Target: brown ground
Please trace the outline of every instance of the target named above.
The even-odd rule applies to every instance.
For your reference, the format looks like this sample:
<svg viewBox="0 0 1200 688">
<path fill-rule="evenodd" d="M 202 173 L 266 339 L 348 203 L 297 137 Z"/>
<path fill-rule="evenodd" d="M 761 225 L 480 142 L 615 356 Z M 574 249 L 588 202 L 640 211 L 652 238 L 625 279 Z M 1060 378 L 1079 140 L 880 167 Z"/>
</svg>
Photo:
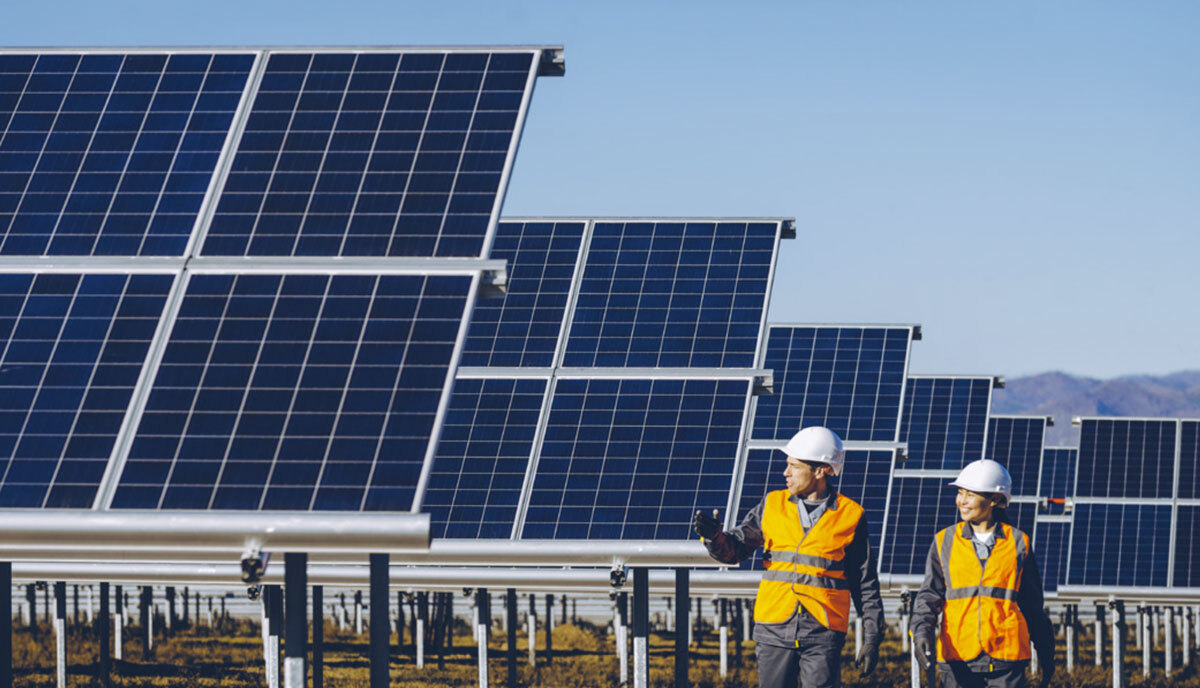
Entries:
<svg viewBox="0 0 1200 688">
<path fill-rule="evenodd" d="M 132 632 L 125 633 L 125 662 L 117 663 L 112 684 L 126 688 L 198 686 L 228 688 L 261 688 L 265 683 L 259 626 L 243 622 L 218 634 L 203 626 L 158 640 L 152 660 L 142 661 L 141 643 Z M 566 688 L 620 685 L 613 639 L 588 625 L 563 625 L 554 630 L 555 662 L 550 666 L 543 661 L 544 634 L 539 633 L 537 668 L 529 667 L 525 638 L 518 639 L 518 677 L 521 685 Z M 390 670 L 392 687 L 477 686 L 476 659 L 470 638 L 461 623 L 453 650 L 447 654 L 443 670 L 430 652 L 425 669 L 415 668 L 411 640 L 400 648 L 393 633 Z M 366 687 L 368 683 L 367 636 L 339 632 L 327 624 L 325 663 L 326 687 Z M 13 662 L 17 688 L 50 687 L 55 685 L 53 635 L 45 625 L 36 640 L 26 628 L 15 632 Z M 690 677 L 693 686 L 731 688 L 756 685 L 752 643 L 744 643 L 742 667 L 730 656 L 731 675 L 723 681 L 718 676 L 718 653 L 715 635 L 707 634 L 693 651 Z M 853 640 L 847 642 L 842 680 L 845 685 L 908 688 L 908 656 L 901 657 L 900 642 L 893 634 L 883 644 L 881 665 L 869 679 L 861 679 L 851 663 Z M 83 628 L 69 632 L 69 686 L 98 686 L 94 665 L 97 657 L 96 642 Z M 1162 674 L 1162 652 L 1156 652 L 1152 674 L 1148 682 L 1141 677 L 1141 651 L 1129 648 L 1129 686 L 1175 686 L 1197 688 L 1200 684 L 1196 664 L 1177 671 L 1169 682 Z M 1103 688 L 1111 684 L 1105 667 L 1094 667 L 1090 637 L 1082 634 L 1080 668 L 1071 676 L 1065 676 L 1060 638 L 1060 670 L 1054 681 L 1056 686 Z M 654 634 L 651 639 L 651 686 L 666 688 L 673 682 L 673 638 Z M 490 643 L 490 681 L 493 686 L 504 686 L 507 676 L 504 636 L 497 628 Z"/>
</svg>

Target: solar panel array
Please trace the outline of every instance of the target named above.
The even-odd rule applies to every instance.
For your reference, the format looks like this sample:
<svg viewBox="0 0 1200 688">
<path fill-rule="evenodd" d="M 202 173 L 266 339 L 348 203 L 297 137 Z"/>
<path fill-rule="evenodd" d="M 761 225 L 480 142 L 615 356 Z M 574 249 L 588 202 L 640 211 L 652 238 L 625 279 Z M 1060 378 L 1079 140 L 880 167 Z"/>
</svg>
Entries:
<svg viewBox="0 0 1200 688">
<path fill-rule="evenodd" d="M 971 377 L 946 377 L 912 376 L 908 380 L 902 417 L 901 436 L 908 446 L 905 470 L 939 470 L 956 472 L 965 464 L 983 457 L 994 378 L 985 376 Z"/>
<path fill-rule="evenodd" d="M 55 256 L 54 265 L 10 260 L 0 267 L 0 386 L 5 392 L 0 413 L 0 506 L 163 509 L 409 510 L 424 487 L 476 291 L 495 265 L 485 262 L 534 82 L 558 56 L 554 47 L 498 49 L 0 50 L 0 257 Z"/>
</svg>

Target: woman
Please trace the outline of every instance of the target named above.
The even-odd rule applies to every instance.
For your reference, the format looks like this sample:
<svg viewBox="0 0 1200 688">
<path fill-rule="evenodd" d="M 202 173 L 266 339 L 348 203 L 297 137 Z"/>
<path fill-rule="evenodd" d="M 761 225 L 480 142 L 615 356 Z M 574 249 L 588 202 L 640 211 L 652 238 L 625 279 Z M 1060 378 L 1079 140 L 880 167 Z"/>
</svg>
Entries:
<svg viewBox="0 0 1200 688">
<path fill-rule="evenodd" d="M 1012 478 L 1002 465 L 986 458 L 966 465 L 951 486 L 957 487 L 956 504 L 962 521 L 936 534 L 928 557 L 925 579 L 915 601 L 912 617 L 912 632 L 918 661 L 928 670 L 934 659 L 934 636 L 937 631 L 936 654 L 938 675 L 943 688 L 1014 688 L 1026 685 L 1025 674 L 1030 658 L 1030 639 L 1037 651 L 1044 686 L 1054 673 L 1054 640 L 1049 620 L 1044 613 L 1042 584 L 1028 535 L 1005 522 L 1004 513 L 1012 493 Z M 941 627 L 936 626 L 939 613 L 943 615 Z"/>
</svg>

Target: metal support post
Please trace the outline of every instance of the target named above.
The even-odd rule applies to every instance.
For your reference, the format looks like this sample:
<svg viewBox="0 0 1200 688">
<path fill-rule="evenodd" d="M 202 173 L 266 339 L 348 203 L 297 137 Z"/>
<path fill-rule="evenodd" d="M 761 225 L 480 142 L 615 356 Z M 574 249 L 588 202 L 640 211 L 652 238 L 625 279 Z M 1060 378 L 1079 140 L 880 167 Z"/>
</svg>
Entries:
<svg viewBox="0 0 1200 688">
<path fill-rule="evenodd" d="M 1124 602 L 1110 598 L 1108 605 L 1112 612 L 1112 630 L 1111 634 L 1112 656 L 1112 684 L 1112 688 L 1123 688 L 1125 682 L 1123 665 L 1125 644 L 1125 627 L 1126 629 Z"/>
<path fill-rule="evenodd" d="M 518 684 L 517 677 L 517 628 L 518 624 L 517 613 L 517 594 L 515 588 L 507 588 L 506 593 L 506 622 L 505 627 L 507 638 L 507 683 L 510 688 L 516 688 Z"/>
<path fill-rule="evenodd" d="M 745 635 L 744 621 L 745 610 L 743 600 L 739 597 L 734 604 L 734 617 L 733 621 L 734 635 L 734 662 L 736 666 L 741 667 L 743 662 L 742 651 L 742 643 L 746 640 Z"/>
<path fill-rule="evenodd" d="M 1068 674 L 1074 671 L 1077 656 L 1078 646 L 1078 609 L 1077 605 L 1067 605 L 1064 619 L 1065 631 L 1066 655 L 1066 667 Z"/>
<path fill-rule="evenodd" d="M 720 649 L 719 662 L 719 674 L 721 678 L 725 678 L 728 674 L 728 600 L 722 597 L 719 601 L 719 645 Z"/>
<path fill-rule="evenodd" d="M 185 586 L 183 590 L 182 605 L 182 628 L 188 628 L 191 622 L 189 613 L 191 597 L 189 587 Z M 198 621 L 198 615 L 197 613 L 197 623 Z"/>
<path fill-rule="evenodd" d="M 426 628 L 429 616 L 429 601 L 427 592 L 422 591 L 417 594 L 417 608 L 415 633 L 413 633 L 415 646 L 416 668 L 424 668 L 425 660 L 425 642 Z"/>
<path fill-rule="evenodd" d="M 627 633 L 629 629 L 628 596 L 627 592 L 618 592 L 616 598 L 616 614 L 614 619 L 616 646 L 616 652 L 619 665 L 619 680 L 621 685 L 628 685 L 628 669 L 629 657 Z"/>
<path fill-rule="evenodd" d="M 688 688 L 689 649 L 688 637 L 690 629 L 689 615 L 690 607 L 690 571 L 686 568 L 676 568 L 675 573 L 675 593 L 674 606 L 676 611 L 675 622 L 674 688 Z"/>
<path fill-rule="evenodd" d="M 283 596 L 281 587 L 277 585 L 264 586 L 264 594 L 269 608 L 268 615 L 267 662 L 270 667 L 268 682 L 270 688 L 280 688 L 280 637 L 283 631 Z"/>
<path fill-rule="evenodd" d="M 92 587 L 90 584 L 85 586 L 84 590 L 85 594 L 85 612 L 84 617 L 87 623 L 90 625 L 94 624 L 95 619 L 94 598 Z"/>
<path fill-rule="evenodd" d="M 56 636 L 56 684 L 58 688 L 67 688 L 67 649 L 66 626 L 66 582 L 59 581 L 54 584 L 56 611 L 54 621 L 54 629 Z"/>
<path fill-rule="evenodd" d="M 109 633 L 110 619 L 109 615 L 110 607 L 110 588 L 107 582 L 100 582 L 99 598 L 100 607 L 99 614 L 94 618 L 98 640 L 98 665 L 97 669 L 101 683 L 106 688 L 110 685 L 110 642 Z M 4 685 L 1 681 L 0 685 Z"/>
<path fill-rule="evenodd" d="M 11 609 L 12 605 L 12 562 L 0 562 L 0 686 L 10 688 L 13 684 L 12 655 L 12 640 L 13 634 Z"/>
<path fill-rule="evenodd" d="M 362 590 L 356 590 L 354 596 L 354 613 L 355 633 L 360 636 L 363 632 L 362 593 Z"/>
<path fill-rule="evenodd" d="M 634 688 L 648 688 L 648 646 L 649 624 L 649 570 L 644 567 L 635 567 L 633 571 L 633 680 Z"/>
<path fill-rule="evenodd" d="M 861 652 L 862 646 L 863 624 L 861 616 L 856 616 L 854 625 L 855 633 L 855 657 L 858 657 Z"/>
<path fill-rule="evenodd" d="M 906 637 L 911 631 L 911 606 L 914 596 L 908 588 L 903 588 L 900 595 L 902 614 L 904 624 L 901 629 L 901 634 Z M 915 643 L 909 643 L 910 688 L 920 688 L 921 680 L 921 671 L 920 664 L 917 659 Z"/>
<path fill-rule="evenodd" d="M 166 637 L 170 638 L 177 629 L 175 598 L 176 589 L 172 586 L 167 586 L 165 590 L 165 596 L 167 607 L 167 616 L 166 623 L 164 628 Z"/>
<path fill-rule="evenodd" d="M 545 628 L 546 642 L 546 660 L 548 664 L 553 664 L 553 639 L 552 635 L 554 623 L 554 616 L 553 612 L 554 604 L 554 594 L 546 594 L 545 598 L 546 608 L 546 621 Z"/>
<path fill-rule="evenodd" d="M 1141 625 L 1142 651 L 1142 675 L 1149 677 L 1152 659 L 1151 654 L 1153 644 L 1153 632 L 1151 627 L 1153 622 L 1150 608 L 1144 604 L 1138 607 L 1138 618 Z"/>
<path fill-rule="evenodd" d="M 688 628 L 688 636 L 687 640 L 689 648 L 694 644 L 702 643 L 702 635 L 697 639 L 696 627 L 700 622 L 702 618 L 702 610 L 699 604 L 696 604 L 696 611 L 695 618 L 691 619 L 693 604 L 695 601 L 689 597 L 686 601 L 687 608 L 690 622 Z"/>
<path fill-rule="evenodd" d="M 285 688 L 304 688 L 306 683 L 306 675 L 305 660 L 308 635 L 307 554 L 294 552 L 285 553 L 285 588 L 286 604 L 285 617 L 286 627 L 285 634 L 284 684 Z"/>
<path fill-rule="evenodd" d="M 1171 606 L 1166 606 L 1164 610 L 1163 620 L 1164 642 L 1164 671 L 1167 678 L 1173 673 L 1174 667 L 1173 641 L 1174 631 L 1174 608 Z"/>
<path fill-rule="evenodd" d="M 1137 629 L 1135 635 L 1135 645 L 1136 649 L 1143 649 L 1146 644 L 1146 634 L 1145 630 L 1146 626 L 1145 620 L 1145 616 L 1147 612 L 1147 606 L 1144 601 L 1136 607 L 1137 617 Z"/>
<path fill-rule="evenodd" d="M 1104 634 L 1106 625 L 1105 620 L 1105 604 L 1096 603 L 1095 608 L 1094 651 L 1094 665 L 1099 666 L 1103 665 L 1104 649 Z"/>
<path fill-rule="evenodd" d="M 561 623 L 565 626 L 568 622 L 568 600 L 565 594 L 561 596 Z"/>
<path fill-rule="evenodd" d="M 78 626 L 80 622 L 79 585 L 72 585 L 73 601 L 73 612 L 71 624 L 73 626 Z"/>
<path fill-rule="evenodd" d="M 29 613 L 29 625 L 32 637 L 36 640 L 39 635 L 39 628 L 36 601 L 36 588 L 34 584 L 28 584 L 26 587 L 26 599 L 28 603 Z"/>
<path fill-rule="evenodd" d="M 536 643 L 537 623 L 536 596 L 530 593 L 528 597 L 529 605 L 529 610 L 526 619 L 528 646 L 529 664 L 536 667 Z"/>
<path fill-rule="evenodd" d="M 113 656 L 116 661 L 123 661 L 123 632 L 126 618 L 125 613 L 125 603 L 123 589 L 120 584 L 115 587 L 115 622 L 113 625 Z"/>
<path fill-rule="evenodd" d="M 371 553 L 369 557 L 370 631 L 369 645 L 370 649 L 370 688 L 389 688 L 389 641 L 390 631 L 388 612 L 389 554 Z M 356 606 L 360 606 L 361 594 L 356 597 Z"/>
<path fill-rule="evenodd" d="M 1181 629 L 1182 666 L 1186 666 L 1190 665 L 1191 643 L 1191 628 L 1193 613 L 1191 607 L 1184 607 L 1180 609 L 1181 623 Z"/>
<path fill-rule="evenodd" d="M 153 651 L 153 590 L 151 586 L 142 586 L 139 601 L 139 619 L 143 636 L 142 651 L 142 661 L 150 661 Z"/>
<path fill-rule="evenodd" d="M 478 682 L 480 688 L 488 688 L 488 658 L 487 629 L 484 620 L 484 610 L 488 602 L 488 594 L 486 588 L 476 588 L 476 609 L 479 613 L 476 623 Z"/>
<path fill-rule="evenodd" d="M 405 593 L 402 591 L 397 591 L 396 596 L 397 608 L 397 612 L 395 620 L 395 626 L 397 637 L 398 646 L 403 647 L 404 643 L 405 630 L 406 626 L 406 621 L 404 609 L 404 601 Z"/>
<path fill-rule="evenodd" d="M 324 674 L 323 648 L 324 642 L 324 611 L 323 586 L 316 585 L 312 589 L 312 657 L 312 688 L 323 688 Z"/>
</svg>

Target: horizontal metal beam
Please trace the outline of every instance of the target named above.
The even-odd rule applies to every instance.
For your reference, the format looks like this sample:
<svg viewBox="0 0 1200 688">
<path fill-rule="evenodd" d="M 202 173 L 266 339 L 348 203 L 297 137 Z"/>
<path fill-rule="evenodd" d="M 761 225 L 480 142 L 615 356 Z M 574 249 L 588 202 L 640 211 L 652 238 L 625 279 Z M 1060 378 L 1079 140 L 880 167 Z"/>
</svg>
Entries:
<svg viewBox="0 0 1200 688">
<path fill-rule="evenodd" d="M 1159 602 L 1174 602 L 1194 604 L 1200 600 L 1200 588 L 1166 588 L 1123 586 L 1069 586 L 1059 585 L 1058 590 L 1058 599 L 1087 599 L 1106 600 L 1110 598 L 1139 600 Z"/>
</svg>

